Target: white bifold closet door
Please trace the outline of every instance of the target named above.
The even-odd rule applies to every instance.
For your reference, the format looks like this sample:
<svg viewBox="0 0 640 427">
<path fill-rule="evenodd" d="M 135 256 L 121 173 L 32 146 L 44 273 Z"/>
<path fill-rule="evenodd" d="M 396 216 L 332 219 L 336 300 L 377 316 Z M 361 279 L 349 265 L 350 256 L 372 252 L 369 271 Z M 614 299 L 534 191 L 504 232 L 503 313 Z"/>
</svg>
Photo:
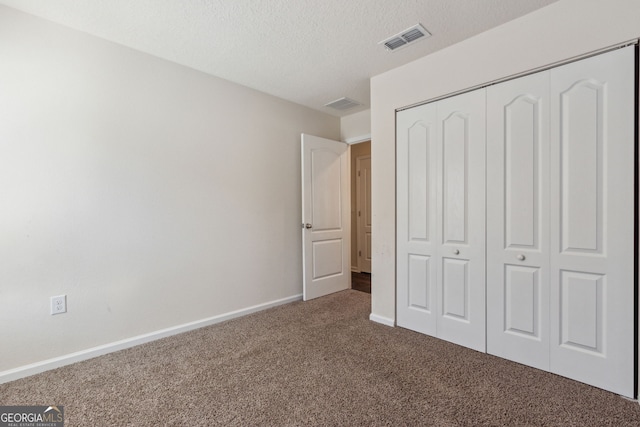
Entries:
<svg viewBox="0 0 640 427">
<path fill-rule="evenodd" d="M 625 48 L 397 113 L 397 321 L 398 325 L 603 388 L 632 398 L 634 394 L 635 184 L 635 47 Z"/>
<path fill-rule="evenodd" d="M 398 184 L 398 290 L 397 319 L 398 325 L 485 352 L 485 137 L 485 90 L 478 90 L 398 113 L 397 140 Z"/>
<path fill-rule="evenodd" d="M 634 392 L 634 133 L 634 49 L 629 47 L 490 87 L 487 91 L 488 168 L 487 185 L 487 352 L 533 366 L 631 397 Z"/>
<path fill-rule="evenodd" d="M 403 111 L 397 115 L 397 281 L 397 325 L 429 335 L 436 336 L 437 311 L 437 289 L 438 241 L 436 224 L 438 159 L 437 146 L 437 110 L 435 102 Z"/>
<path fill-rule="evenodd" d="M 545 370 L 549 369 L 549 189 L 549 72 L 542 72 L 490 87 L 487 92 L 487 308 L 487 352 L 505 358 Z"/>
<path fill-rule="evenodd" d="M 550 198 L 551 208 L 550 322 L 551 326 L 550 371 L 631 397 L 634 389 L 634 173 L 635 145 L 634 141 L 635 95 L 634 47 L 629 47 L 552 70 L 550 82 L 551 104 Z"/>
</svg>

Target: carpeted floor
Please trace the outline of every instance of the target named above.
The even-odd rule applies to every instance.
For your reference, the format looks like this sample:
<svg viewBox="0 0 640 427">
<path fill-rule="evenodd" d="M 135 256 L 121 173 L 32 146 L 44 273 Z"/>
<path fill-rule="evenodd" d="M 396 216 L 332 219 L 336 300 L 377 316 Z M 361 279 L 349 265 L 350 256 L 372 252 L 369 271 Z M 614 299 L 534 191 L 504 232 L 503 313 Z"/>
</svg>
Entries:
<svg viewBox="0 0 640 427">
<path fill-rule="evenodd" d="M 583 384 L 399 328 L 390 328 L 369 321 L 370 294 L 349 290 L 308 302 L 294 303 L 47 372 L 0 386 L 0 405 L 65 405 L 66 426 L 263 426 L 275 425 L 378 426 L 640 426 L 640 408 L 638 403 Z"/>
</svg>

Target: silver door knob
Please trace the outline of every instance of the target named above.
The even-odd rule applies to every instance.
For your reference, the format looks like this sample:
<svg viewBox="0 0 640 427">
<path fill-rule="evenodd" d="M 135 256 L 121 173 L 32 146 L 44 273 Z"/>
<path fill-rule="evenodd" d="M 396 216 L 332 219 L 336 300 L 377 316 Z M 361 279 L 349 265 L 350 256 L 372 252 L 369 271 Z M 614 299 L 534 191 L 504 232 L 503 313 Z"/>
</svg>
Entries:
<svg viewBox="0 0 640 427">
<path fill-rule="evenodd" d="M 312 224 L 308 223 L 307 223 L 304 225 L 306 229 L 310 229 L 312 228 Z"/>
<path fill-rule="evenodd" d="M 457 249 L 454 249 L 453 252 L 453 254 L 457 255 L 461 252 Z"/>
<path fill-rule="evenodd" d="M 524 256 L 526 255 L 521 254 L 517 255 L 517 259 L 521 261 L 523 261 L 527 258 Z"/>
</svg>

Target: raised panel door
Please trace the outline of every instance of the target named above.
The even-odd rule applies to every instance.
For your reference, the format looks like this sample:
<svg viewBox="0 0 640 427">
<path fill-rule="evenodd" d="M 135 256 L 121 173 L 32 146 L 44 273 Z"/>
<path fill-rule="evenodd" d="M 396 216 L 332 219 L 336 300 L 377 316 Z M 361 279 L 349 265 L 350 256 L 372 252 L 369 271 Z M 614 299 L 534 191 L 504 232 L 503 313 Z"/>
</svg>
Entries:
<svg viewBox="0 0 640 427">
<path fill-rule="evenodd" d="M 357 231 L 359 266 L 361 271 L 371 273 L 371 232 L 372 228 L 371 213 L 371 156 L 356 158 L 356 165 L 358 173 L 357 193 Z"/>
<path fill-rule="evenodd" d="M 437 337 L 481 351 L 485 351 L 485 160 L 485 90 L 481 89 L 437 102 L 438 127 L 437 150 L 439 172 L 437 190 L 437 240 L 439 244 L 438 263 L 438 302 Z"/>
<path fill-rule="evenodd" d="M 600 387 L 633 398 L 634 388 L 634 232 L 634 92 L 634 47 L 628 47 L 551 70 L 551 272 L 551 331 L 550 368 L 552 372 Z"/>
<path fill-rule="evenodd" d="M 437 179 L 436 108 L 435 104 L 428 104 L 400 112 L 397 116 L 397 298 L 397 325 L 430 335 L 436 335 L 436 317 L 437 265 L 438 247 L 436 237 L 436 183 Z"/>
<path fill-rule="evenodd" d="M 301 139 L 302 175 L 303 264 L 303 299 L 308 300 L 349 288 L 350 284 L 349 251 L 350 233 L 350 180 L 348 172 L 348 147 L 345 143 L 303 134 Z"/>
<path fill-rule="evenodd" d="M 487 341 L 487 352 L 502 357 L 542 369 L 549 370 L 549 177 L 549 72 L 545 71 L 490 87 L 487 91 Z"/>
</svg>

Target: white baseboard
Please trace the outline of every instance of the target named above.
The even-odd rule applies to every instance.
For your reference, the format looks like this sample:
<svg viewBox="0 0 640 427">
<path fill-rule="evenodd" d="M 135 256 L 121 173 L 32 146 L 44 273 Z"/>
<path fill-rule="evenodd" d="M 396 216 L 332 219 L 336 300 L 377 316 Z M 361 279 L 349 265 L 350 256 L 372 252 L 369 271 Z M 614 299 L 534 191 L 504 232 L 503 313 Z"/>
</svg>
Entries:
<svg viewBox="0 0 640 427">
<path fill-rule="evenodd" d="M 351 272 L 358 273 L 362 272 L 361 271 L 358 266 L 354 267 L 352 265 L 351 270 Z"/>
<path fill-rule="evenodd" d="M 395 322 L 394 319 L 384 317 L 371 313 L 368 320 L 388 326 L 393 327 L 395 326 Z"/>
<path fill-rule="evenodd" d="M 46 371 L 128 348 L 156 340 L 218 323 L 284 304 L 302 300 L 302 295 L 300 294 L 219 315 L 204 319 L 168 328 L 126 339 L 95 347 L 35 363 L 0 372 L 0 384 L 12 381 Z"/>
</svg>

